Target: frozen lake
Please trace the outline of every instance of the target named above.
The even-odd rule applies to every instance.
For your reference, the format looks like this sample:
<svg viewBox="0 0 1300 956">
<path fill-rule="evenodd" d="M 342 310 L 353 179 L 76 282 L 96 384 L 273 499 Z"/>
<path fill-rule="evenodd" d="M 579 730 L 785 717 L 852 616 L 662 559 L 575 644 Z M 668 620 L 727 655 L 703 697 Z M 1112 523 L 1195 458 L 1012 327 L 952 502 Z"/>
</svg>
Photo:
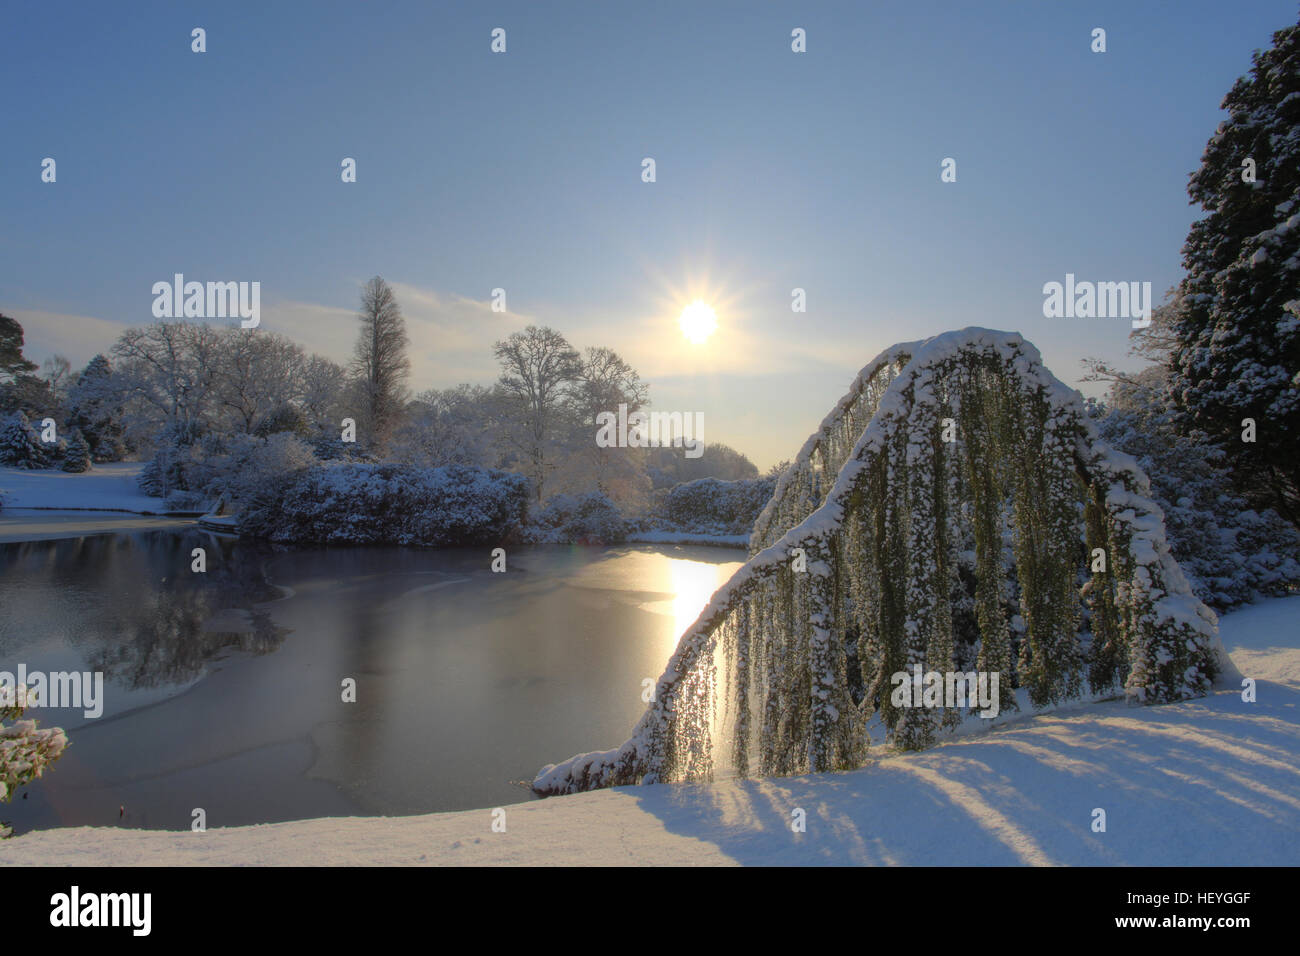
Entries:
<svg viewBox="0 0 1300 956">
<path fill-rule="evenodd" d="M 496 806 L 528 798 L 531 778 L 543 764 L 621 743 L 643 711 L 642 680 L 659 676 L 681 633 L 745 555 L 734 549 L 638 545 L 606 548 L 558 546 L 508 549 L 508 571 L 492 574 L 489 549 L 431 551 L 397 547 L 289 550 L 213 536 L 189 526 L 0 545 L 0 671 L 103 671 L 103 716 L 93 720 L 72 709 L 32 709 L 26 716 L 66 729 L 72 745 L 50 770 L 0 809 L 17 832 L 54 826 L 115 825 L 156 829 L 189 829 L 194 808 L 204 809 L 208 828 L 335 815 L 393 815 Z M 190 572 L 192 548 L 207 549 L 207 573 Z M 356 681 L 356 703 L 342 701 L 344 678 Z"/>
</svg>

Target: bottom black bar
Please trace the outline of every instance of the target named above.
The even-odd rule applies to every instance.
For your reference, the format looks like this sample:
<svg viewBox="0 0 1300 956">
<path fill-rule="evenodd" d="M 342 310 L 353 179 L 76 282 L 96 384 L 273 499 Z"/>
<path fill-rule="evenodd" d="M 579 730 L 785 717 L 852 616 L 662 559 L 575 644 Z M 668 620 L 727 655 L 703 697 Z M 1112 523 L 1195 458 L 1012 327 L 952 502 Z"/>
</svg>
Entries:
<svg viewBox="0 0 1300 956">
<path fill-rule="evenodd" d="M 1020 932 L 1033 927 L 1067 940 L 1183 940 L 1194 935 L 1223 944 L 1294 930 L 1296 919 L 1290 886 L 1296 870 L 1265 868 L 893 868 L 846 872 L 842 869 L 758 869 L 718 872 L 682 869 L 574 870 L 542 873 L 529 869 L 459 869 L 453 874 L 410 869 L 322 868 L 26 869 L 6 869 L 6 936 L 16 944 L 76 935 L 79 941 L 236 943 L 286 941 L 297 943 L 368 944 L 409 934 L 454 945 L 449 931 L 498 934 L 506 926 L 519 941 L 547 947 L 645 945 L 668 934 L 697 942 L 717 934 L 733 944 L 750 936 L 770 943 L 769 934 L 785 927 L 804 937 L 812 929 L 911 940 L 922 949 L 974 942 L 987 930 Z"/>
</svg>

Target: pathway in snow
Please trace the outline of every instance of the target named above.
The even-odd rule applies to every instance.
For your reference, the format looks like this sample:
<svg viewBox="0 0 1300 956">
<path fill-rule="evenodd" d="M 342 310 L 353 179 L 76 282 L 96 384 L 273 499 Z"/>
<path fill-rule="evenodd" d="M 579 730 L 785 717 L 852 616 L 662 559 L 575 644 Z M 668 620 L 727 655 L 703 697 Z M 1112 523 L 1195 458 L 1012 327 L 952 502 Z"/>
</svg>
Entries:
<svg viewBox="0 0 1300 956">
<path fill-rule="evenodd" d="M 46 831 L 0 842 L 0 865 L 233 864 L 849 864 L 1300 865 L 1300 597 L 1265 602 L 1222 619 L 1222 640 L 1245 675 L 1258 680 L 1257 703 L 1244 703 L 1237 691 L 1161 707 L 1129 707 L 1118 700 L 1025 719 L 918 754 L 887 757 L 862 770 L 840 774 L 681 786 L 637 787 L 560 797 L 506 808 L 506 833 L 493 833 L 490 809 L 399 818 L 338 818 L 190 833 L 81 828 Z M 807 832 L 791 832 L 792 810 L 806 810 Z M 1093 809 L 1106 810 L 1107 832 L 1092 833 Z"/>
</svg>

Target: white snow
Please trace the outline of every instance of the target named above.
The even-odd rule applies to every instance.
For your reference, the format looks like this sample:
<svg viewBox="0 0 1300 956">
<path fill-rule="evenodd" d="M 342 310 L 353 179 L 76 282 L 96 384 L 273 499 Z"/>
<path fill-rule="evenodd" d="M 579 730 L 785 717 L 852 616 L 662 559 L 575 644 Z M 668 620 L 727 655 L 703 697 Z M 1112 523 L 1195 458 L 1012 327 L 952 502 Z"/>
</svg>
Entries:
<svg viewBox="0 0 1300 956">
<path fill-rule="evenodd" d="M 1128 707 L 1121 700 L 1088 704 L 1019 720 L 918 753 L 890 756 L 852 773 L 686 785 L 641 786 L 572 795 L 506 807 L 506 833 L 493 832 L 491 809 L 390 818 L 333 818 L 193 833 L 86 828 L 48 830 L 0 842 L 0 865 L 605 865 L 842 864 L 1297 865 L 1300 855 L 1300 596 L 1263 602 L 1220 619 L 1222 639 L 1242 673 L 1257 680 L 1257 703 L 1245 703 L 1235 689 L 1167 706 Z M 1107 832 L 1091 832 L 1092 811 L 1099 806 L 1107 813 Z M 807 833 L 790 832 L 791 811 L 806 810 Z"/>
<path fill-rule="evenodd" d="M 137 487 L 137 478 L 144 465 L 138 462 L 96 464 L 91 470 L 80 474 L 67 473 L 57 470 L 26 470 L 0 466 L 0 497 L 5 513 L 12 509 L 44 509 L 68 511 L 117 511 L 156 515 L 165 513 L 162 499 L 146 496 Z"/>
</svg>

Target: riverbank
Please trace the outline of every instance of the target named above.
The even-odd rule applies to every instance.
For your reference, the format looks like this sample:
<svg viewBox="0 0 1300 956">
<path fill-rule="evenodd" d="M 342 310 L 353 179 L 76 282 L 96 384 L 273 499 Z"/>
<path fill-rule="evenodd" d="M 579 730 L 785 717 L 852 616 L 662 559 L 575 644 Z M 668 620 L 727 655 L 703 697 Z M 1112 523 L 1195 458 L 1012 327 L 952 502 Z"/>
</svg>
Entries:
<svg viewBox="0 0 1300 956">
<path fill-rule="evenodd" d="M 1159 707 L 1131 707 L 1114 700 L 1034 716 L 914 754 L 884 756 L 865 769 L 847 773 L 688 785 L 632 787 L 505 806 L 503 833 L 493 829 L 494 808 L 404 817 L 330 818 L 193 833 L 82 827 L 41 831 L 0 842 L 0 865 L 792 865 L 813 864 L 996 865 L 1294 865 L 1300 856 L 1300 663 L 1300 641 L 1295 632 L 1300 596 L 1255 605 L 1222 618 L 1222 641 L 1243 673 L 1257 681 L 1257 702 L 1246 703 L 1236 691 Z M 806 815 L 806 832 L 793 833 L 791 823 L 800 808 Z M 1097 808 L 1106 812 L 1105 832 L 1092 830 Z"/>
<path fill-rule="evenodd" d="M 189 523 L 188 516 L 163 512 L 162 500 L 140 494 L 136 482 L 143 463 L 124 462 L 99 465 L 84 473 L 75 474 L 52 470 L 25 470 L 0 466 L 0 543 L 47 540 L 129 531 L 178 527 Z"/>
<path fill-rule="evenodd" d="M 208 530 L 229 534 L 237 534 L 237 516 L 165 512 L 161 499 L 144 495 L 138 491 L 137 480 L 144 463 L 122 462 L 98 465 L 81 475 L 52 470 L 25 470 L 0 466 L 0 542 L 6 542 L 76 536 L 78 527 L 85 527 L 84 534 L 141 527 L 168 526 L 183 518 L 197 518 L 200 525 Z M 633 533 L 627 537 L 627 543 L 688 545 L 747 548 L 750 536 L 656 531 Z M 49 512 L 104 512 L 167 518 L 159 523 L 113 524 L 103 519 L 89 519 L 80 526 L 67 514 L 45 516 Z M 24 516 L 26 520 L 13 521 L 15 515 Z"/>
<path fill-rule="evenodd" d="M 76 474 L 53 470 L 27 470 L 0 466 L 0 498 L 4 511 L 94 511 L 121 512 L 144 515 L 164 515 L 162 499 L 142 495 L 137 486 L 138 476 L 144 465 L 138 462 L 119 462 L 97 465 L 85 473 Z"/>
</svg>

